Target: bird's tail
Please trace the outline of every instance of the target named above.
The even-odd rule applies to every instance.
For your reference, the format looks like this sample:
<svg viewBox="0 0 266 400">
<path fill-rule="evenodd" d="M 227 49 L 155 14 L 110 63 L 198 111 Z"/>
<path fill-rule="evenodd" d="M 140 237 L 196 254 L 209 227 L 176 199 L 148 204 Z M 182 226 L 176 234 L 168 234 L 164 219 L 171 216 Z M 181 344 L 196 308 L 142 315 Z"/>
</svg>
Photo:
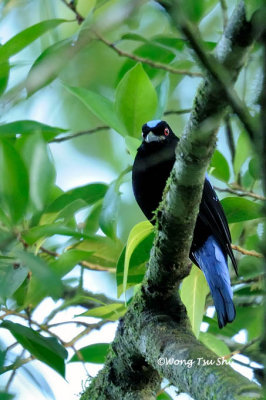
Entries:
<svg viewBox="0 0 266 400">
<path fill-rule="evenodd" d="M 211 293 L 218 316 L 218 323 L 220 328 L 224 327 L 228 322 L 232 322 L 235 318 L 236 313 L 232 298 L 233 298 L 228 267 L 226 259 L 219 245 L 214 236 L 210 236 L 201 248 L 193 253 L 195 259 L 200 268 L 203 272 L 210 288 Z"/>
</svg>

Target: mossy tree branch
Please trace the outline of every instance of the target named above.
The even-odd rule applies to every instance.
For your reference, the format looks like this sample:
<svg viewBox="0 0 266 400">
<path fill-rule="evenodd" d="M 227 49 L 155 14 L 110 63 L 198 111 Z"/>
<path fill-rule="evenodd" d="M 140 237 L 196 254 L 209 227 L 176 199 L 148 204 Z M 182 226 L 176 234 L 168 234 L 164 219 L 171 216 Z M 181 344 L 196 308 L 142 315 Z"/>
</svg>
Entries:
<svg viewBox="0 0 266 400">
<path fill-rule="evenodd" d="M 259 388 L 229 367 L 217 365 L 217 356 L 197 340 L 192 333 L 185 309 L 177 293 L 177 288 L 181 280 L 189 273 L 190 265 L 188 258 L 195 223 L 201 198 L 205 172 L 214 150 L 217 131 L 227 105 L 223 85 L 208 73 L 198 90 L 188 124 L 177 148 L 176 159 L 171 176 L 168 182 L 163 201 L 157 215 L 157 223 L 156 236 L 152 250 L 148 268 L 143 284 L 131 303 L 127 313 L 120 322 L 115 339 L 112 345 L 104 367 L 82 396 L 81 400 L 130 399 L 154 399 L 158 390 L 162 376 L 168 378 L 170 382 L 199 400 L 204 399 L 247 399 L 259 397 Z M 252 42 L 252 31 L 245 17 L 244 3 L 240 2 L 229 22 L 217 50 L 216 58 L 227 70 L 231 77 L 230 84 L 235 81 Z M 195 361 L 190 369 L 185 363 L 177 365 L 164 363 L 161 359 L 190 360 Z M 178 2 L 172 2 L 176 7 L 169 11 L 175 22 L 175 14 L 178 10 Z M 213 365 L 198 364 L 201 358 L 212 361 Z"/>
</svg>

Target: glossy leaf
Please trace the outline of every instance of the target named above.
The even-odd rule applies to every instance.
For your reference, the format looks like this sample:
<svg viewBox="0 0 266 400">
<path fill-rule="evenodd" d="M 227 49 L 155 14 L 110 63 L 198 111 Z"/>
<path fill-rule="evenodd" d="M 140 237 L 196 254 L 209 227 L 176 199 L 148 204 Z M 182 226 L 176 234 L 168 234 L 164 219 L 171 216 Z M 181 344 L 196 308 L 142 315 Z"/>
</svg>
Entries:
<svg viewBox="0 0 266 400">
<path fill-rule="evenodd" d="M 210 164 L 210 169 L 211 167 L 210 173 L 216 178 L 222 181 L 227 182 L 230 180 L 230 171 L 228 163 L 225 157 L 217 150 L 215 150 L 215 151 Z"/>
<path fill-rule="evenodd" d="M 212 334 L 207 332 L 200 332 L 199 336 L 199 340 L 207 347 L 214 352 L 219 356 L 222 357 L 227 355 L 231 353 L 227 345 L 223 341 Z"/>
<path fill-rule="evenodd" d="M 37 280 L 39 285 L 41 289 L 44 289 L 47 294 L 54 297 L 58 297 L 62 292 L 62 285 L 61 281 L 57 275 L 53 272 L 51 268 L 44 260 L 37 256 L 31 253 L 24 251 L 16 251 L 16 255 L 21 262 L 23 266 L 27 267 L 32 273 L 34 278 Z"/>
<path fill-rule="evenodd" d="M 73 87 L 67 86 L 65 85 L 68 91 L 75 96 L 95 115 L 106 124 L 115 130 L 119 133 L 123 135 L 125 134 L 125 129 L 121 123 L 121 121 L 115 112 L 113 102 L 99 94 L 83 88 Z"/>
<path fill-rule="evenodd" d="M 32 120 L 20 120 L 9 123 L 0 125 L 0 137 L 15 137 L 19 134 L 24 135 L 37 132 L 42 134 L 44 140 L 48 141 L 52 139 L 56 136 L 66 131 L 65 129 L 54 127 Z"/>
<path fill-rule="evenodd" d="M 128 136 L 139 137 L 141 134 L 141 128 L 144 122 L 151 120 L 154 116 L 157 108 L 157 97 L 156 92 L 143 68 L 141 64 L 137 64 L 125 74 L 123 78 L 120 82 L 116 90 L 115 107 L 117 114 L 124 124 L 127 130 Z"/>
<path fill-rule="evenodd" d="M 137 153 L 137 149 L 140 147 L 141 143 L 139 139 L 128 136 L 125 137 L 125 142 L 127 149 L 129 152 L 132 158 L 135 159 L 136 153 Z"/>
<path fill-rule="evenodd" d="M 0 96 L 3 94 L 7 86 L 9 77 L 10 69 L 9 63 L 7 59 L 6 61 L 1 61 L 0 66 Z M 1 49 L 1 45 L 0 47 Z"/>
<path fill-rule="evenodd" d="M 162 393 L 160 393 L 156 398 L 156 400 L 173 400 L 173 399 L 168 393 L 164 392 Z"/>
<path fill-rule="evenodd" d="M 55 182 L 55 169 L 51 158 L 51 154 L 47 144 L 42 137 L 41 134 L 35 133 L 21 139 L 19 145 L 21 154 L 25 164 L 27 166 L 30 185 L 30 198 L 33 208 L 38 211 L 42 211 L 49 198 L 51 190 Z"/>
<path fill-rule="evenodd" d="M 122 292 L 119 288 L 120 281 L 119 274 L 117 275 L 118 285 L 118 290 L 120 294 L 126 291 L 127 287 L 128 279 L 130 264 L 132 265 L 132 257 L 134 252 L 138 245 L 151 234 L 153 233 L 153 225 L 148 221 L 143 221 L 134 226 L 130 232 L 128 239 L 126 248 L 125 253 L 124 267 L 123 274 L 123 279 Z M 144 253 L 140 252 L 139 256 L 141 265 L 144 262 L 143 257 L 143 253 L 144 255 L 144 260 L 147 256 L 147 254 L 144 250 Z M 136 261 L 134 264 L 136 265 Z"/>
<path fill-rule="evenodd" d="M 193 264 L 190 274 L 183 280 L 180 293 L 182 301 L 186 307 L 187 313 L 194 333 L 197 338 L 199 334 L 200 327 L 203 317 L 205 309 L 205 302 L 209 289 L 204 275 L 200 269 Z"/>
<path fill-rule="evenodd" d="M 199 22 L 202 17 L 204 13 L 204 2 L 203 2 L 196 0 L 182 0 L 180 6 L 181 8 L 182 6 L 182 11 L 183 11 L 187 18 L 193 22 Z"/>
<path fill-rule="evenodd" d="M 64 193 L 60 196 L 55 199 L 47 208 L 44 215 L 41 220 L 44 223 L 50 223 L 54 221 L 59 215 L 61 213 L 76 200 L 81 200 L 85 203 L 79 203 L 83 208 L 83 204 L 88 206 L 93 204 L 103 198 L 107 190 L 108 186 L 102 183 L 94 183 L 72 189 Z"/>
<path fill-rule="evenodd" d="M 137 56 L 154 62 L 163 64 L 167 65 L 171 63 L 175 57 L 174 53 L 171 50 L 161 46 L 159 43 L 149 41 L 136 49 L 132 52 Z M 160 76 L 165 76 L 166 72 L 162 70 L 154 68 L 144 63 L 143 66 L 144 71 L 145 71 L 150 79 L 152 79 L 159 75 Z M 126 73 L 128 71 L 136 65 L 136 61 L 129 59 L 127 59 L 121 69 L 119 73 L 119 79 L 121 80 Z"/>
<path fill-rule="evenodd" d="M 117 219 L 119 211 L 120 192 L 119 191 L 120 183 L 116 180 L 110 184 L 103 201 L 102 208 L 99 221 L 100 223 L 100 227 L 105 234 L 112 239 L 116 239 L 116 231 Z"/>
<path fill-rule="evenodd" d="M 59 25 L 63 23 L 69 21 L 62 19 L 52 19 L 50 20 L 42 21 L 20 32 L 9 40 L 2 46 L 0 48 L 0 59 L 5 60 L 19 52 L 45 33 L 50 30 L 55 28 Z"/>
<path fill-rule="evenodd" d="M 158 105 L 155 117 L 155 119 L 164 119 L 162 118 L 167 106 L 169 97 L 169 88 L 170 84 L 169 75 L 167 74 L 165 78 L 161 84 L 156 88 L 158 99 Z"/>
<path fill-rule="evenodd" d="M 244 198 L 236 197 L 227 197 L 222 199 L 221 203 L 225 212 L 228 222 L 232 223 L 256 219 L 261 217 L 261 206 L 253 201 L 248 200 Z"/>
<path fill-rule="evenodd" d="M 0 143 L 0 204 L 4 211 L 10 216 L 14 224 L 20 221 L 25 212 L 28 203 L 29 189 L 28 174 L 25 166 L 20 156 L 13 146 L 7 141 L 1 140 Z"/>
<path fill-rule="evenodd" d="M 2 328 L 8 329 L 19 343 L 34 356 L 39 360 L 43 362 L 52 368 L 64 377 L 65 373 L 65 364 L 64 360 L 67 356 L 67 352 L 63 346 L 53 337 L 45 337 L 41 335 L 37 332 L 32 329 L 22 325 L 5 320 L 0 326 Z"/>
<path fill-rule="evenodd" d="M 255 0 L 249 1 L 251 0 L 245 0 L 246 11 L 247 15 L 247 19 L 250 20 L 250 19 L 255 11 L 256 11 L 265 4 L 264 0 Z"/>
<path fill-rule="evenodd" d="M 103 306 L 97 307 L 85 312 L 85 313 L 81 314 L 82 316 L 86 316 L 98 318 L 105 319 L 112 321 L 116 321 L 117 320 L 124 315 L 126 311 L 126 306 L 125 308 L 124 304 L 118 303 L 112 303 L 114 304 L 110 304 Z"/>
<path fill-rule="evenodd" d="M 44 52 L 36 59 L 29 72 L 26 81 L 26 87 L 28 95 L 32 95 L 33 93 L 47 85 L 53 81 L 58 75 L 61 70 L 65 67 L 67 63 L 72 57 L 76 51 L 71 39 L 67 39 L 62 41 L 57 42 L 51 46 L 44 50 Z"/>
<path fill-rule="evenodd" d="M 135 286 L 141 283 L 143 279 L 144 275 L 146 271 L 146 265 L 150 257 L 150 253 L 154 239 L 154 232 L 151 232 L 148 236 L 143 239 L 135 248 L 130 258 L 127 281 L 127 289 L 133 286 Z M 125 261 L 125 257 L 126 247 L 125 247 L 119 258 L 117 265 L 116 271 L 117 291 L 118 298 L 123 292 L 123 282 Z"/>
<path fill-rule="evenodd" d="M 0 265 L 0 298 L 4 299 L 12 296 L 14 292 L 18 289 L 25 279 L 28 273 L 28 269 L 21 266 L 17 268 L 17 267 L 12 266 L 14 265 L 10 263 L 5 263 L 4 265 Z"/>
<path fill-rule="evenodd" d="M 70 360 L 69 362 L 76 362 L 84 360 L 86 362 L 101 364 L 102 364 L 106 361 L 105 360 L 110 344 L 108 343 L 95 343 L 97 344 L 92 344 L 86 347 L 79 349 L 78 351 L 81 355 L 82 356 L 82 360 L 75 354 Z"/>
<path fill-rule="evenodd" d="M 58 257 L 58 259 L 53 262 L 50 263 L 50 264 L 52 271 L 56 272 L 56 275 L 62 277 L 72 270 L 76 265 L 83 261 L 90 261 L 90 256 L 94 253 L 80 250 L 76 250 L 72 249 L 74 250 L 69 250 L 64 253 Z"/>
<path fill-rule="evenodd" d="M 75 245 L 75 249 L 82 250 L 94 253 L 87 259 L 88 263 L 106 268 L 116 268 L 117 261 L 121 252 L 121 243 L 118 241 L 114 241 L 107 237 L 100 236 L 96 236 L 90 237 L 82 241 Z"/>
<path fill-rule="evenodd" d="M 249 172 L 252 177 L 256 180 L 261 178 L 261 174 L 260 163 L 258 158 L 254 158 L 250 160 L 249 165 Z"/>
<path fill-rule="evenodd" d="M 89 213 L 89 214 L 84 223 L 84 226 L 83 230 L 86 234 L 91 235 L 91 236 L 95 234 L 99 228 L 99 221 L 102 205 L 102 201 L 99 201 L 93 205 Z"/>
<path fill-rule="evenodd" d="M 55 223 L 53 224 L 48 224 L 44 225 L 36 226 L 30 229 L 26 230 L 22 232 L 22 235 L 26 242 L 31 245 L 41 238 L 44 238 L 49 237 L 55 235 L 72 236 L 76 238 L 84 238 L 88 237 L 87 235 L 77 231 L 73 229 L 71 229 L 59 223 Z"/>
<path fill-rule="evenodd" d="M 248 136 L 246 132 L 244 130 L 239 136 L 236 147 L 236 151 L 234 161 L 234 170 L 235 174 L 238 174 L 243 164 L 252 153 L 252 145 Z"/>
</svg>

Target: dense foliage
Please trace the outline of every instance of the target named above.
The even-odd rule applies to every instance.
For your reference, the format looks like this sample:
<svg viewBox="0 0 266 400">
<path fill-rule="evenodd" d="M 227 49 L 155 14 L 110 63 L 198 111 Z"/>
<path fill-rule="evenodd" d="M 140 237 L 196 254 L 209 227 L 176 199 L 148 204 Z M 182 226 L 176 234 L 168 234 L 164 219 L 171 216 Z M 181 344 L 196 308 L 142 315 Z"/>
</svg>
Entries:
<svg viewBox="0 0 266 400">
<path fill-rule="evenodd" d="M 4 374 L 0 399 L 13 398 L 12 382 L 31 361 L 36 359 L 48 365 L 64 377 L 69 363 L 78 362 L 103 363 L 108 347 L 105 342 L 80 348 L 79 339 L 111 321 L 117 321 L 125 312 L 134 291 L 143 279 L 154 235 L 152 226 L 139 211 L 132 196 L 130 175 L 132 162 L 139 144 L 142 124 L 151 119 L 166 119 L 179 137 L 192 105 L 196 89 L 204 72 L 188 41 L 172 24 L 162 6 L 152 1 L 99 0 L 57 1 L 4 0 L 1 5 L 0 28 L 4 39 L 0 48 L 0 92 L 1 96 L 0 155 L 0 332 L 9 330 L 14 344 L 8 346 L 3 339 L 0 343 L 0 373 Z M 231 272 L 237 316 L 234 322 L 219 330 L 206 283 L 201 271 L 194 267 L 180 288 L 182 300 L 186 306 L 195 335 L 208 347 L 221 356 L 233 357 L 234 363 L 247 366 L 258 378 L 262 360 L 258 349 L 263 326 L 262 249 L 264 226 L 261 209 L 264 200 L 258 156 L 243 124 L 229 108 L 219 132 L 218 144 L 208 171 L 227 215 L 239 269 L 238 278 Z M 199 27 L 202 45 L 207 53 L 214 49 L 229 15 L 236 4 L 234 0 L 185 0 L 184 6 L 185 17 Z M 237 92 L 255 121 L 259 113 L 259 96 L 262 88 L 261 45 L 256 42 L 236 85 Z M 58 315 L 71 307 L 77 307 L 72 323 L 80 329 L 69 341 L 56 332 L 55 325 L 69 324 L 70 320 L 55 322 Z M 108 294 L 95 294 L 93 281 L 87 271 L 99 271 L 92 276 L 95 280 L 108 279 L 112 288 L 117 288 L 117 300 Z M 53 309 L 41 318 L 38 312 L 48 298 L 53 298 Z M 248 18 L 263 3 L 246 1 Z M 88 179 L 79 179 L 85 164 L 89 166 Z M 32 369 L 28 377 L 38 384 Z M 173 398 L 163 392 L 157 398 Z M 247 359 L 236 357 L 237 352 L 246 355 Z M 100 183 L 98 176 L 106 177 Z"/>
</svg>

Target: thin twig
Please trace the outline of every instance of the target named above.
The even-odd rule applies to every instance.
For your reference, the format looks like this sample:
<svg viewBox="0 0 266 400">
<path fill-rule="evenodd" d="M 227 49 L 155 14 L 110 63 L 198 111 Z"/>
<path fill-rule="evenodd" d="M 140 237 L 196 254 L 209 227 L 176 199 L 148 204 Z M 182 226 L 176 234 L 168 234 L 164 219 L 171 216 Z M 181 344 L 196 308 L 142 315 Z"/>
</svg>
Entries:
<svg viewBox="0 0 266 400">
<path fill-rule="evenodd" d="M 70 140 L 84 135 L 89 135 L 99 131 L 104 130 L 110 129 L 110 127 L 108 126 L 100 126 L 92 129 L 79 132 L 66 136 L 61 137 L 52 139 L 49 143 L 60 143 L 64 141 Z"/>
<path fill-rule="evenodd" d="M 170 115 L 175 114 L 179 115 L 181 114 L 190 113 L 192 109 L 190 108 L 188 109 L 172 110 L 165 111 L 164 114 L 165 115 Z"/>
<path fill-rule="evenodd" d="M 81 261 L 81 262 L 77 264 L 87 269 L 98 271 L 106 271 L 112 273 L 116 272 L 116 269 L 111 267 L 104 267 L 100 265 L 91 263 L 92 262 L 85 261 Z M 45 248 L 43 246 L 39 248 L 42 252 L 50 255 L 54 257 L 60 257 L 60 254 L 58 253 Z"/>
<path fill-rule="evenodd" d="M 70 0 L 70 2 L 68 2 L 65 0 L 60 0 L 72 11 L 73 11 L 76 17 L 76 19 L 79 25 L 86 19 L 77 11 L 75 2 L 74 0 Z"/>
<path fill-rule="evenodd" d="M 237 286 L 235 285 L 243 284 L 256 283 L 263 279 L 263 273 L 259 275 L 248 279 L 242 279 L 230 282 L 232 283 L 232 286 Z"/>
<path fill-rule="evenodd" d="M 257 127 L 253 120 L 245 103 L 241 100 L 231 84 L 229 84 L 231 81 L 230 76 L 226 69 L 213 57 L 209 56 L 204 50 L 201 45 L 199 41 L 200 40 L 198 31 L 196 32 L 191 24 L 184 18 L 180 15 L 181 20 L 180 24 L 183 32 L 189 41 L 192 47 L 199 59 L 204 68 L 210 73 L 212 77 L 221 87 L 224 93 L 226 99 L 228 103 L 236 114 L 248 133 L 252 143 L 257 136 Z"/>
<path fill-rule="evenodd" d="M 224 357 L 225 359 L 229 359 L 235 355 L 242 353 L 248 348 L 257 342 L 262 338 L 259 337 L 257 337 L 255 338 L 246 344 L 244 345 L 240 348 L 236 350 L 225 356 Z"/>
<path fill-rule="evenodd" d="M 235 145 L 234 140 L 233 133 L 230 121 L 230 117 L 229 113 L 227 113 L 224 120 L 225 120 L 225 127 L 226 135 L 228 146 L 230 150 L 232 163 L 234 162 L 235 154 Z"/>
<path fill-rule="evenodd" d="M 220 0 L 220 5 L 222 10 L 223 20 L 223 25 L 224 29 L 226 28 L 228 20 L 227 9 L 227 7 L 226 0 Z"/>
<path fill-rule="evenodd" d="M 266 197 L 257 194 L 252 192 L 246 191 L 243 189 L 222 188 L 221 188 L 214 186 L 214 189 L 221 192 L 225 192 L 237 195 L 237 196 L 242 197 L 246 196 L 251 197 L 258 200 L 262 200 L 265 201 L 266 199 Z"/>
<path fill-rule="evenodd" d="M 263 255 L 262 254 L 257 252 L 253 250 L 247 250 L 237 245 L 233 245 L 232 243 L 231 247 L 232 249 L 237 251 L 245 255 L 251 256 L 259 258 L 263 258 Z"/>
<path fill-rule="evenodd" d="M 99 329 L 105 324 L 110 321 L 104 320 L 102 320 L 95 324 L 92 324 L 74 337 L 73 339 L 63 345 L 66 347 L 71 347 L 79 340 L 83 337 L 88 334 L 93 330 L 95 329 Z"/>
<path fill-rule="evenodd" d="M 2 371 L 5 372 L 11 371 L 12 370 L 16 370 L 23 365 L 29 362 L 34 359 L 36 358 L 32 355 L 24 359 L 22 359 L 17 362 L 16 361 L 13 363 L 9 365 L 5 366 L 2 367 Z"/>
<path fill-rule="evenodd" d="M 118 48 L 117 48 L 115 44 L 102 37 L 100 34 L 95 32 L 97 38 L 106 45 L 110 48 L 112 49 L 120 56 L 129 58 L 137 62 L 142 62 L 140 63 L 146 64 L 154 68 L 164 70 L 168 72 L 173 74 L 184 75 L 192 77 L 203 77 L 202 73 L 197 72 L 193 72 L 183 69 L 176 69 L 168 65 L 162 64 L 130 53 L 123 51 Z"/>
<path fill-rule="evenodd" d="M 15 377 L 17 369 L 18 368 L 14 368 L 12 371 L 12 372 L 7 382 L 5 387 L 5 391 L 8 392 L 9 389 L 12 382 Z M 17 356 L 15 360 L 14 364 L 18 363 L 22 358 L 24 356 L 25 350 L 26 349 L 23 349 L 20 355 Z"/>
</svg>

